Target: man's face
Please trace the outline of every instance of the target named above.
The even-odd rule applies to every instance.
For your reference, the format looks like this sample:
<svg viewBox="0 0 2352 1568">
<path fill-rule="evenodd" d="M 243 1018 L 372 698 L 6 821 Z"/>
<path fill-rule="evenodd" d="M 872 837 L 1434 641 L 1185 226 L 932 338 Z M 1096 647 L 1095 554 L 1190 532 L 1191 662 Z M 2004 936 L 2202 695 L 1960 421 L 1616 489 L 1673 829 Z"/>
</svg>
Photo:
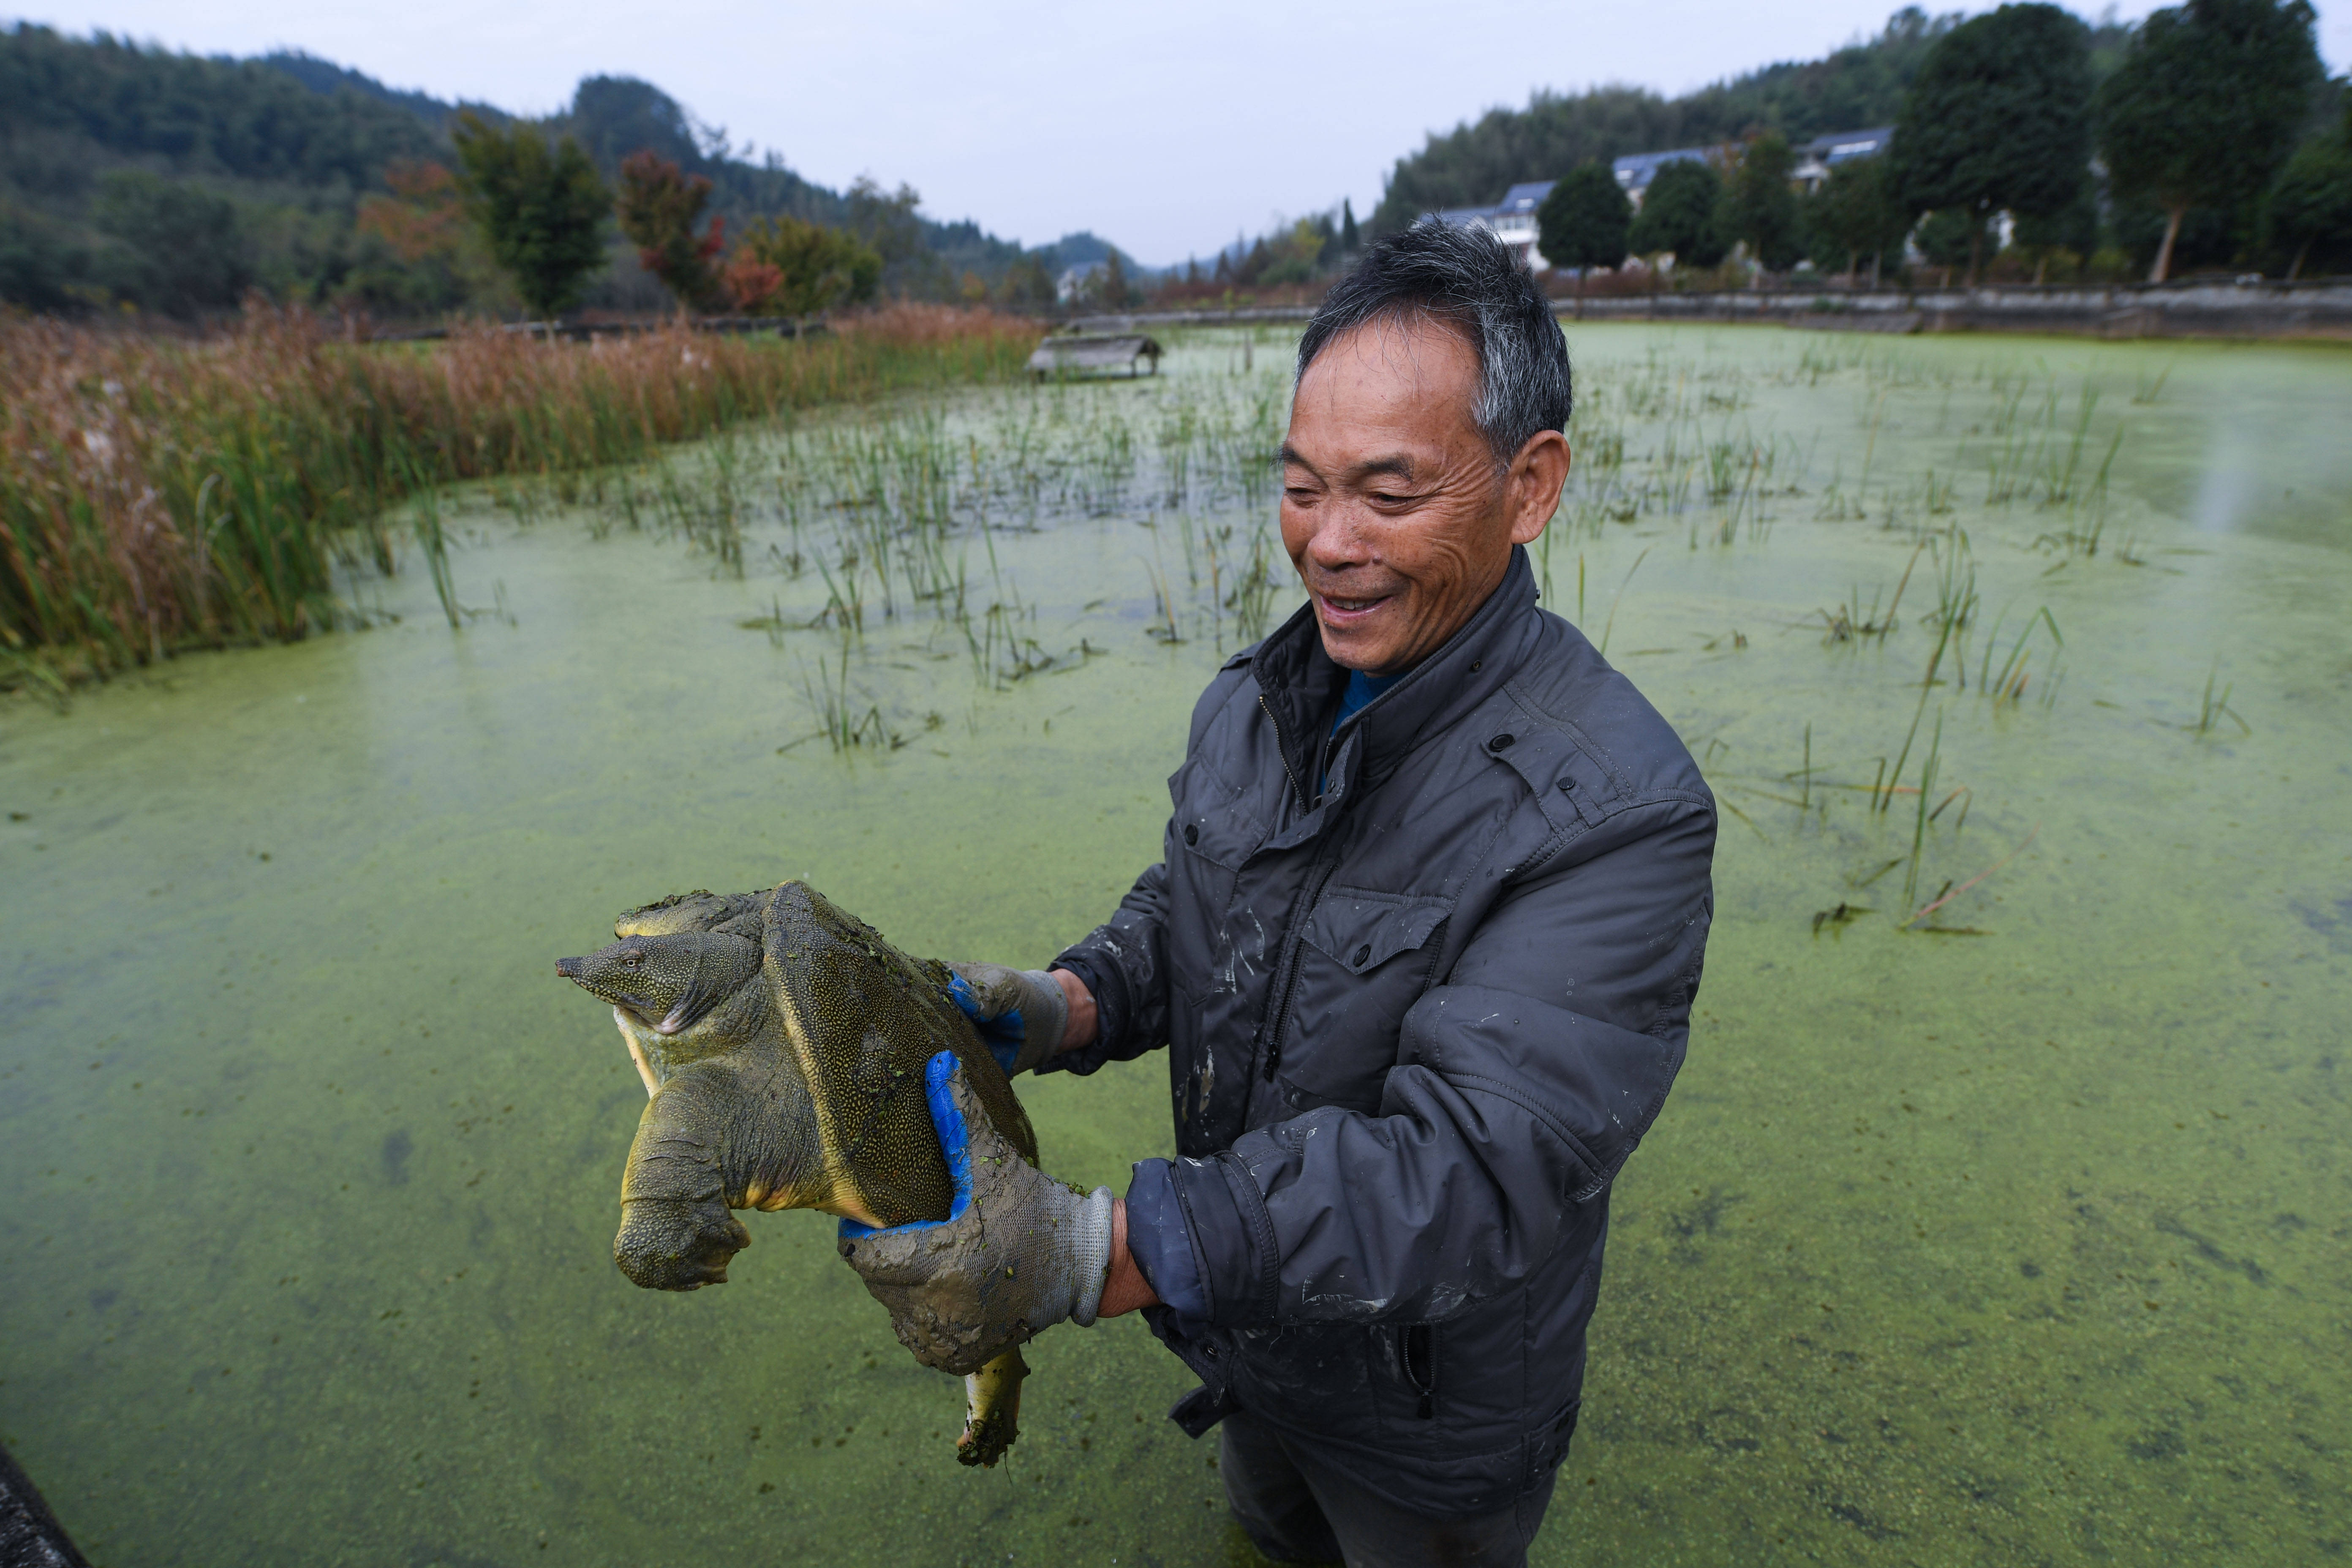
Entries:
<svg viewBox="0 0 2352 1568">
<path fill-rule="evenodd" d="M 1301 377 L 1284 447 L 1283 540 L 1313 602 L 1325 650 L 1340 666 L 1374 674 L 1401 674 L 1438 647 L 1470 617 L 1503 578 L 1513 544 L 1531 542 L 1549 521 L 1569 468 L 1568 445 L 1559 431 L 1540 432 L 1502 469 L 1471 418 L 1478 386 L 1477 357 L 1465 336 L 1444 322 L 1411 319 L 1377 321 L 1330 342 Z"/>
</svg>

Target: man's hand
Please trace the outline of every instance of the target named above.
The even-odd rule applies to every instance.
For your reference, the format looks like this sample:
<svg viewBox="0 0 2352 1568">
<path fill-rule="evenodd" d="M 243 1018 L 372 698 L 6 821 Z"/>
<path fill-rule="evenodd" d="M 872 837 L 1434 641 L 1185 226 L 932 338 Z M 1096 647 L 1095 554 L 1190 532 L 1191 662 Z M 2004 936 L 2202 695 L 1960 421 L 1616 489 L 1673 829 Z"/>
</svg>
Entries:
<svg viewBox="0 0 2352 1568">
<path fill-rule="evenodd" d="M 1066 994 L 1054 974 L 987 963 L 950 963 L 950 997 L 975 1026 L 982 1040 L 1008 1077 L 1036 1068 L 1063 1047 L 1070 1010 Z"/>
<path fill-rule="evenodd" d="M 1111 1272 L 1117 1204 L 1108 1186 L 1088 1194 L 1045 1175 L 1009 1145 L 988 1120 L 952 1053 L 941 1052 L 928 1063 L 926 1082 L 930 1109 L 955 1187 L 949 1218 L 879 1230 L 842 1220 L 838 1249 L 890 1313 L 897 1336 L 925 1364 L 960 1374 L 971 1374 L 987 1362 L 1066 1319 L 1088 1326 L 1096 1320 Z"/>
</svg>

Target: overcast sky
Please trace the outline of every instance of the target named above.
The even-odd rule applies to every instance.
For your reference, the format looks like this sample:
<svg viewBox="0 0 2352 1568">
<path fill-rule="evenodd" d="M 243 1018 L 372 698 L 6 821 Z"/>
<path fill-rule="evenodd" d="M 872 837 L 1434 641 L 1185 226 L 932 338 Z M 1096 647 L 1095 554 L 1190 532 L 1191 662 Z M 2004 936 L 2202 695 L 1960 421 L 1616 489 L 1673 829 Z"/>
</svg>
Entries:
<svg viewBox="0 0 2352 1568">
<path fill-rule="evenodd" d="M 1625 81 L 1676 93 L 1767 62 L 1813 58 L 1884 25 L 1887 0 L 1823 0 L 1765 6 L 1731 0 L 1643 0 L 1638 4 L 1544 5 L 1505 0 L 1208 0 L 1144 7 L 1046 0 L 879 0 L 763 4 L 756 0 L 407 0 L 397 5 L 323 0 L 60 0 L 26 16 L 79 34 L 94 28 L 212 55 L 300 48 L 400 86 L 539 114 L 562 106 L 583 74 L 630 74 L 653 81 L 741 144 L 776 150 L 803 176 L 837 188 L 862 174 L 919 189 L 929 216 L 962 218 L 1032 245 L 1090 227 L 1148 263 L 1169 263 L 1349 196 L 1367 214 L 1396 158 L 1490 105 L 1523 105 L 1531 89 Z M 2320 50 L 2335 73 L 2352 59 L 2352 0 L 2321 0 Z M 2127 19 L 2154 9 L 2149 0 L 2127 0 Z"/>
</svg>

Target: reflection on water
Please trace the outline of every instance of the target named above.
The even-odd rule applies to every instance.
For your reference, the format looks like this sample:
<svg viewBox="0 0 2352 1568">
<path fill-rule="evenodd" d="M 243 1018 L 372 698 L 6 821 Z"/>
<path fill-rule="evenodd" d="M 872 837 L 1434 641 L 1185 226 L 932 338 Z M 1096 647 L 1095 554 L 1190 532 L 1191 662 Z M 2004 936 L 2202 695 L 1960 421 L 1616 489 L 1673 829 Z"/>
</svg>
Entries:
<svg viewBox="0 0 2352 1568">
<path fill-rule="evenodd" d="M 364 591 L 400 621 L 298 647 L 190 659 L 52 713 L 20 704 L 0 717 L 0 842 L 16 941 L 0 983 L 0 1432 L 98 1562 L 1221 1562 L 1229 1551 L 1210 1455 L 1159 1418 L 1190 1380 L 1133 1320 L 1046 1336 L 1013 1458 L 986 1475 L 952 1463 L 958 1385 L 908 1361 L 812 1215 L 758 1215 L 730 1286 L 678 1298 L 637 1291 L 609 1265 L 618 1175 L 643 1093 L 610 1024 L 551 972 L 626 907 L 667 891 L 806 878 L 914 952 L 1034 963 L 1098 918 L 1152 854 L 1191 698 L 1245 628 L 1234 588 L 1265 517 L 1246 448 L 1272 381 L 1204 337 L 1144 385 L 977 395 L 880 425 L 924 448 L 884 462 L 871 439 L 803 429 L 783 486 L 763 440 L 671 475 L 701 500 L 564 511 L 478 501 L 457 564 L 461 598 L 507 607 L 451 635 L 420 575 Z M 2352 947 L 2347 732 L 2352 363 L 2317 352 L 1578 328 L 1580 474 L 1541 563 L 1554 606 L 1591 624 L 1699 753 L 1725 804 L 1717 933 L 1687 1070 L 1622 1182 L 1585 1415 L 1538 1562 L 2305 1561 L 2335 1549 L 2352 1479 L 2339 1013 Z M 1049 1169 L 1090 1184 L 1168 1145 L 1160 1067 L 1150 1060 L 1028 1093 Z M 913 577 L 870 519 L 921 516 L 929 567 Z M 816 739 L 833 694 L 877 723 L 845 752 Z M 950 447 L 978 480 L 904 487 Z M 1024 428 L 1040 503 L 1016 508 Z"/>
</svg>

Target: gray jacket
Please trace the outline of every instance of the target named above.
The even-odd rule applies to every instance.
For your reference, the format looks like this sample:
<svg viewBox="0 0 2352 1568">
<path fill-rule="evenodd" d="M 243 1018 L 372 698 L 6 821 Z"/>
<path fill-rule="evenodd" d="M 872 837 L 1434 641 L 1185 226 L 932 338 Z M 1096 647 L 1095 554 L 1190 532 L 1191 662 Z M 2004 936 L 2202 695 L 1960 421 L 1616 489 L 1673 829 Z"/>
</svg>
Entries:
<svg viewBox="0 0 2352 1568">
<path fill-rule="evenodd" d="M 1168 1306 L 1151 1310 L 1154 1330 L 1203 1380 L 1175 1416 L 1195 1434 L 1236 1407 L 1307 1442 L 1358 1481 L 1433 1517 L 1504 1507 L 1560 1461 L 1575 1422 L 1612 1179 L 1656 1114 L 1683 1058 L 1711 912 L 1712 797 L 1675 731 L 1572 626 L 1541 610 L 1523 551 L 1500 587 L 1447 645 L 1333 731 L 1345 673 L 1324 656 L 1309 610 L 1223 667 L 1196 706 L 1160 863 L 1145 871 L 1111 919 L 1057 961 L 1089 984 L 1100 1010 L 1097 1042 L 1052 1064 L 1080 1073 L 1167 1045 L 1179 1158 L 1139 1163 L 1129 1198 L 1131 1248 Z"/>
</svg>

